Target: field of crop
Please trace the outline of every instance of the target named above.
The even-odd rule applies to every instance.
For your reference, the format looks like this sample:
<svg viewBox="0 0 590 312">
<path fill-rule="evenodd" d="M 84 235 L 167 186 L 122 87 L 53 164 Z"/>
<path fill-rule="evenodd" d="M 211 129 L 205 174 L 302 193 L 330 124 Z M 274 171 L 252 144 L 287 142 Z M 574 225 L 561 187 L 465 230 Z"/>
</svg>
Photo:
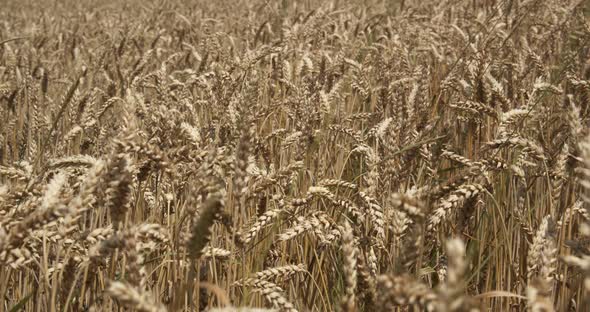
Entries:
<svg viewBox="0 0 590 312">
<path fill-rule="evenodd" d="M 234 0 L 60 1 L 0 0 L 0 311 L 448 311 L 590 311 L 590 1 L 570 0 L 396 0 Z"/>
</svg>

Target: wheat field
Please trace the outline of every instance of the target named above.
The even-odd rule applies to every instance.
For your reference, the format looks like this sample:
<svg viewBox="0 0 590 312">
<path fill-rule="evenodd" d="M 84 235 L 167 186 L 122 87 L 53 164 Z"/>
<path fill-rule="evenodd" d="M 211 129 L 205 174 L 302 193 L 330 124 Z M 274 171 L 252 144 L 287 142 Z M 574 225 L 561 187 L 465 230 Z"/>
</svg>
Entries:
<svg viewBox="0 0 590 312">
<path fill-rule="evenodd" d="M 590 311 L 590 1 L 578 0 L 364 0 L 215 0 L 0 1 L 0 294 L 3 299 L 0 311 L 291 311 Z"/>
</svg>

